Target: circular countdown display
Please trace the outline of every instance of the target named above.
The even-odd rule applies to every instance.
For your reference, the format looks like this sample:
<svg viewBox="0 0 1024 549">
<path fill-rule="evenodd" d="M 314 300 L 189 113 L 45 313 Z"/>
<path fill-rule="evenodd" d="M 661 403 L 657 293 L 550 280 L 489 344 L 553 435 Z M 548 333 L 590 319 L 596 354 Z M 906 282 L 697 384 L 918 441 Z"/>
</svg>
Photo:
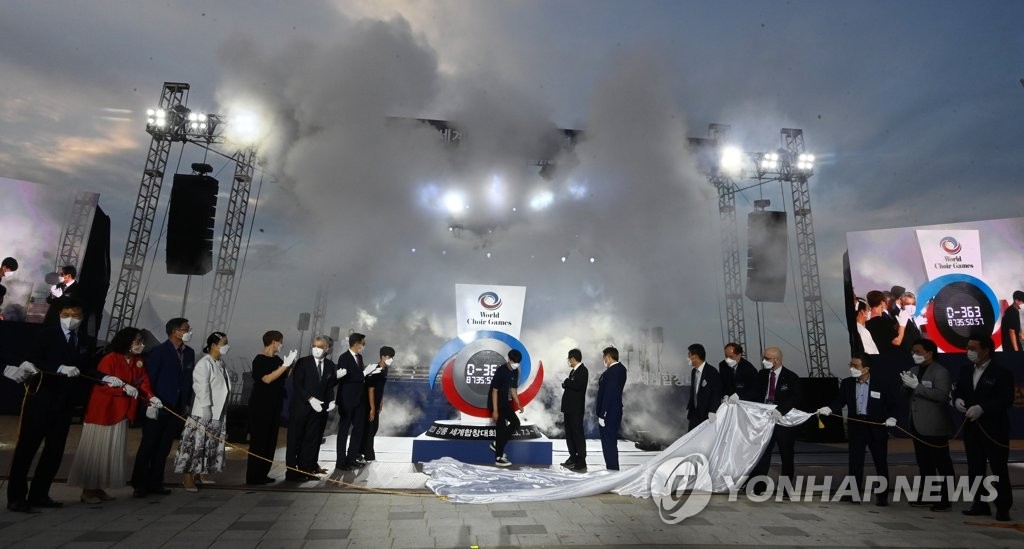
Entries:
<svg viewBox="0 0 1024 549">
<path fill-rule="evenodd" d="M 994 293 L 985 282 L 970 275 L 958 274 L 950 274 L 932 280 L 923 287 L 918 298 L 919 302 L 927 303 L 926 313 L 928 318 L 929 334 L 943 352 L 964 352 L 968 341 L 974 333 L 990 335 L 995 333 L 999 314 L 998 302 Z"/>
</svg>

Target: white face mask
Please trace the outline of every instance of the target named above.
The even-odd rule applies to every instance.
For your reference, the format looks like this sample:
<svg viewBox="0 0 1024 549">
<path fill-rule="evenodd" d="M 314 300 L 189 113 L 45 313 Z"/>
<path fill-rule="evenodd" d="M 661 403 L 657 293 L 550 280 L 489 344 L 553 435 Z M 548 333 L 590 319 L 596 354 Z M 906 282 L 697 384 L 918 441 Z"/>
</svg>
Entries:
<svg viewBox="0 0 1024 549">
<path fill-rule="evenodd" d="M 770 369 L 774 368 L 774 364 L 772 361 L 767 359 L 763 359 L 762 361 L 762 365 L 764 369 Z"/>
<path fill-rule="evenodd" d="M 925 360 L 925 357 L 921 355 L 915 354 L 913 354 L 912 357 L 914 363 L 918 365 L 923 364 Z"/>
<path fill-rule="evenodd" d="M 185 343 L 189 342 L 192 338 L 192 334 L 194 334 L 190 331 L 183 334 L 182 334 L 181 338 L 184 343 Z"/>
<path fill-rule="evenodd" d="M 388 357 L 390 358 L 386 358 L 384 362 L 385 366 L 391 366 L 391 365 L 393 362 L 393 357 Z"/>
<path fill-rule="evenodd" d="M 969 361 L 973 363 L 977 362 L 979 357 L 978 353 L 976 351 L 968 350 L 966 354 Z"/>
<path fill-rule="evenodd" d="M 144 349 L 144 345 L 143 344 L 139 344 L 131 347 L 130 352 L 131 354 L 138 355 L 142 353 Z"/>
<path fill-rule="evenodd" d="M 856 368 L 851 367 L 850 370 L 850 375 L 855 378 L 859 378 L 862 374 L 862 371 Z"/>
<path fill-rule="evenodd" d="M 511 369 L 516 370 L 519 368 L 519 363 L 511 362 L 510 361 L 509 365 Z"/>
<path fill-rule="evenodd" d="M 321 348 L 317 347 L 313 347 L 311 352 L 313 357 L 318 360 L 322 358 L 325 352 L 325 350 Z"/>
<path fill-rule="evenodd" d="M 739 362 L 735 360 L 730 358 L 725 358 L 725 360 L 726 364 L 730 367 L 735 367 L 738 363 Z"/>
<path fill-rule="evenodd" d="M 908 315 L 913 316 L 915 315 L 916 311 L 916 305 L 906 305 L 902 308 Z"/>
<path fill-rule="evenodd" d="M 220 353 L 222 356 L 227 354 L 230 348 L 230 345 L 224 345 L 220 347 Z"/>
<path fill-rule="evenodd" d="M 73 331 L 77 329 L 82 320 L 71 317 L 61 317 L 60 320 L 62 326 L 64 330 L 69 331 Z"/>
</svg>

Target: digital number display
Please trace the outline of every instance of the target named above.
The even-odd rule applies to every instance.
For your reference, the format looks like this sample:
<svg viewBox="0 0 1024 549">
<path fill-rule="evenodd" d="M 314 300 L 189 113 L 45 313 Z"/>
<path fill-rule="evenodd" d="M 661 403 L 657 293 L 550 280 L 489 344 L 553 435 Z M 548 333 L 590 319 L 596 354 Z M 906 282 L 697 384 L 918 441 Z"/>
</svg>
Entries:
<svg viewBox="0 0 1024 549">
<path fill-rule="evenodd" d="M 996 313 L 984 291 L 973 283 L 964 281 L 948 283 L 936 294 L 934 301 L 934 325 L 946 341 L 960 349 L 966 348 L 966 345 L 972 334 L 980 333 L 991 334 L 994 327 Z"/>
</svg>

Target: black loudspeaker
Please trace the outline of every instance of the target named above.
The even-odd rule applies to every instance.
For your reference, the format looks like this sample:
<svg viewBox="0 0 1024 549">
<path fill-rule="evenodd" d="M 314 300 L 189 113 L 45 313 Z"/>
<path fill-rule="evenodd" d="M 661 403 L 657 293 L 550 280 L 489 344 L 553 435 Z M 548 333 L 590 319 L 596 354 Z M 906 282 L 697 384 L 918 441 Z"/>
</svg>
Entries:
<svg viewBox="0 0 1024 549">
<path fill-rule="evenodd" d="M 311 316 L 309 312 L 303 312 L 305 313 L 300 313 L 297 324 L 297 329 L 300 331 L 304 331 L 309 329 Z"/>
<path fill-rule="evenodd" d="M 785 212 L 775 211 L 756 211 L 748 214 L 748 245 L 746 297 L 754 301 L 763 302 L 783 302 L 785 298 L 785 289 L 787 278 L 788 246 L 787 217 Z"/>
<path fill-rule="evenodd" d="M 173 182 L 168 215 L 166 257 L 167 273 L 172 274 L 195 275 L 206 275 L 212 268 L 212 253 L 218 184 L 217 180 L 206 175 L 175 174 Z"/>
</svg>

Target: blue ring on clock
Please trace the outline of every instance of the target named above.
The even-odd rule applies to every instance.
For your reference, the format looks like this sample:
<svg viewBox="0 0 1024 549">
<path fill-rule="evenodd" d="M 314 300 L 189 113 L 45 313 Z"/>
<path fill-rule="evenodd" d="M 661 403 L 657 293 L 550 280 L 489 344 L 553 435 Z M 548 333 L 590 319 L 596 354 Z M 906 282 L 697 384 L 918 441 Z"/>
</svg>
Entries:
<svg viewBox="0 0 1024 549">
<path fill-rule="evenodd" d="M 983 292 L 991 304 L 994 315 L 993 323 L 998 323 L 1002 311 L 1000 310 L 998 301 L 992 289 L 983 281 L 973 276 L 960 273 L 952 273 L 943 275 L 928 282 L 921 287 L 917 297 L 917 301 L 920 307 L 926 306 L 946 286 L 952 283 L 959 282 L 964 282 L 973 285 Z"/>
<path fill-rule="evenodd" d="M 437 375 L 448 360 L 458 354 L 467 344 L 480 339 L 493 339 L 503 342 L 511 348 L 519 350 L 524 355 L 520 365 L 521 379 L 528 380 L 531 372 L 531 361 L 530 356 L 524 345 L 516 338 L 504 332 L 485 330 L 481 330 L 461 334 L 457 337 L 445 343 L 434 357 L 428 375 L 428 384 L 433 389 Z"/>
</svg>

